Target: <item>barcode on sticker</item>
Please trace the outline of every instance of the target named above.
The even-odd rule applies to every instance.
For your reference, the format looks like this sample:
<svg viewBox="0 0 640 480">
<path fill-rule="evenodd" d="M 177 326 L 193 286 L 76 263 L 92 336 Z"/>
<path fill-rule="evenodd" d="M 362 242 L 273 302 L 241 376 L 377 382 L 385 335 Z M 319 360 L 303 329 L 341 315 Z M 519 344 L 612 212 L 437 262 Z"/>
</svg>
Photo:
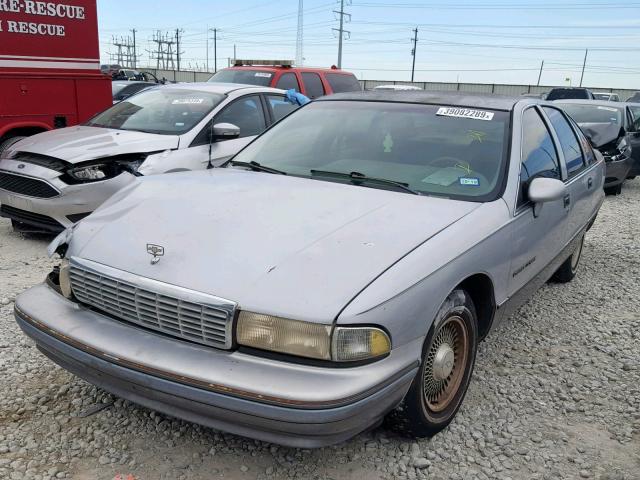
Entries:
<svg viewBox="0 0 640 480">
<path fill-rule="evenodd" d="M 453 107 L 440 107 L 436 113 L 436 115 L 442 116 L 446 116 L 462 118 L 468 118 L 472 119 L 485 120 L 489 121 L 493 119 L 494 113 L 492 112 L 465 108 Z"/>
<path fill-rule="evenodd" d="M 176 99 L 172 101 L 173 106 L 174 105 L 194 105 L 201 104 L 205 101 L 204 100 L 203 98 L 186 98 L 182 99 Z"/>
</svg>

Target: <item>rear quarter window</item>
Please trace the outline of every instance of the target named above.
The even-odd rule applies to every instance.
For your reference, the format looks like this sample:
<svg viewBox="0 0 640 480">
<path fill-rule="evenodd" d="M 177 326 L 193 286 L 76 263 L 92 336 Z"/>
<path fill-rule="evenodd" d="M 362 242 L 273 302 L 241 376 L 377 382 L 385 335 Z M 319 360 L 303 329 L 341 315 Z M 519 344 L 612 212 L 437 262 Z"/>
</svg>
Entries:
<svg viewBox="0 0 640 480">
<path fill-rule="evenodd" d="M 333 92 L 333 93 L 337 93 L 358 91 L 362 91 L 360 84 L 354 75 L 350 74 L 327 73 L 326 78 Z"/>
</svg>

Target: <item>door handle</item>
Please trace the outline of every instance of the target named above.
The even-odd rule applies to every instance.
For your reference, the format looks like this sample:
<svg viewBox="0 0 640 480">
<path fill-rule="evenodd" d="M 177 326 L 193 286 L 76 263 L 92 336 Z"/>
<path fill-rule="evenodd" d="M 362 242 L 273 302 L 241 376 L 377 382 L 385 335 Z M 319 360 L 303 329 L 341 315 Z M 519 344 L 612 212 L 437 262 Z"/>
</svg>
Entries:
<svg viewBox="0 0 640 480">
<path fill-rule="evenodd" d="M 591 177 L 589 177 L 587 183 L 588 188 L 592 188 L 593 184 L 593 178 Z"/>
<path fill-rule="evenodd" d="M 571 202 L 570 195 L 568 194 L 566 194 L 563 199 L 564 203 L 564 207 L 566 208 L 570 206 Z"/>
</svg>

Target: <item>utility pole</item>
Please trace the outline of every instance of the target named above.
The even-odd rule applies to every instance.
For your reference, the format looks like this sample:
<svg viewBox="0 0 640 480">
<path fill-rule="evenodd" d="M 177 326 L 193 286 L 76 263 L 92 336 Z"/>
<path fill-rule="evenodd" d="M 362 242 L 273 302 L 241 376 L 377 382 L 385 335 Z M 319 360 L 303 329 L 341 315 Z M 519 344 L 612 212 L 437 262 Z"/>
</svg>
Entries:
<svg viewBox="0 0 640 480">
<path fill-rule="evenodd" d="M 539 86 L 541 81 L 541 77 L 543 70 L 544 64 L 544 60 L 542 60 L 540 69 L 537 84 L 537 86 Z"/>
<path fill-rule="evenodd" d="M 180 58 L 181 54 L 180 49 L 180 29 L 176 29 L 176 52 L 177 66 L 177 70 L 180 71 Z"/>
<path fill-rule="evenodd" d="M 136 39 L 136 34 L 137 30 L 136 29 L 132 29 L 133 41 L 133 49 L 132 68 L 136 70 L 137 64 L 137 58 Z"/>
<path fill-rule="evenodd" d="M 582 87 L 583 80 L 586 64 L 588 52 L 588 49 L 586 49 L 583 63 L 582 72 L 581 74 L 580 85 L 578 86 Z"/>
<path fill-rule="evenodd" d="M 235 63 L 237 58 L 236 51 L 236 44 L 234 44 L 234 56 L 233 61 L 234 59 L 234 65 Z"/>
<path fill-rule="evenodd" d="M 303 56 L 303 0 L 299 0 L 298 13 L 297 35 L 296 40 L 296 66 L 300 68 L 303 64 L 304 57 Z"/>
<path fill-rule="evenodd" d="M 337 31 L 339 40 L 338 49 L 338 56 L 337 67 L 340 68 L 342 67 L 342 46 L 345 33 L 349 39 L 350 31 L 344 31 L 344 17 L 347 16 L 347 21 L 351 21 L 351 15 L 344 12 L 345 0 L 340 0 L 340 11 L 335 11 L 333 12 L 339 15 L 339 29 L 334 28 L 331 30 Z M 349 2 L 348 5 L 350 4 L 350 0 L 346 0 Z"/>
<path fill-rule="evenodd" d="M 418 33 L 418 29 L 417 27 L 413 30 L 414 34 L 414 38 L 412 40 L 413 44 L 413 48 L 411 52 L 413 58 L 412 65 L 411 78 L 411 82 L 415 81 L 414 80 L 415 65 L 418 36 L 417 38 Z"/>
<path fill-rule="evenodd" d="M 214 35 L 214 73 L 218 72 L 217 71 L 217 28 L 215 28 L 213 29 Z"/>
<path fill-rule="evenodd" d="M 206 37 L 206 70 L 208 73 L 209 69 L 209 39 L 208 35 L 210 30 L 208 26 L 207 24 L 207 26 L 205 35 Z"/>
</svg>

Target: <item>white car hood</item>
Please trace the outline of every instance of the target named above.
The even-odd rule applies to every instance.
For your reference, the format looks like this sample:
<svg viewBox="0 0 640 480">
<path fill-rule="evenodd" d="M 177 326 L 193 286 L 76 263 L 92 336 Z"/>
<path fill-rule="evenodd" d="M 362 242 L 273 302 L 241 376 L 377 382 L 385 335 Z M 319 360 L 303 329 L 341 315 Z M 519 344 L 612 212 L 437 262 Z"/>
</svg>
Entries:
<svg viewBox="0 0 640 480">
<path fill-rule="evenodd" d="M 477 208 L 479 203 L 456 201 L 328 182 L 234 169 L 215 169 L 210 171 L 181 173 L 144 178 L 114 196 L 75 228 L 68 254 L 143 276 L 238 302 L 240 308 L 310 321 L 331 322 L 351 299 L 389 267 L 423 242 Z M 164 256 L 153 266 L 146 244 L 156 244 L 165 248 Z"/>
<path fill-rule="evenodd" d="M 77 126 L 45 132 L 25 139 L 15 144 L 12 148 L 15 152 L 27 152 L 54 157 L 75 164 L 90 160 L 130 153 L 144 153 L 179 148 L 179 136 L 153 134 L 140 132 L 83 126 Z"/>
</svg>

